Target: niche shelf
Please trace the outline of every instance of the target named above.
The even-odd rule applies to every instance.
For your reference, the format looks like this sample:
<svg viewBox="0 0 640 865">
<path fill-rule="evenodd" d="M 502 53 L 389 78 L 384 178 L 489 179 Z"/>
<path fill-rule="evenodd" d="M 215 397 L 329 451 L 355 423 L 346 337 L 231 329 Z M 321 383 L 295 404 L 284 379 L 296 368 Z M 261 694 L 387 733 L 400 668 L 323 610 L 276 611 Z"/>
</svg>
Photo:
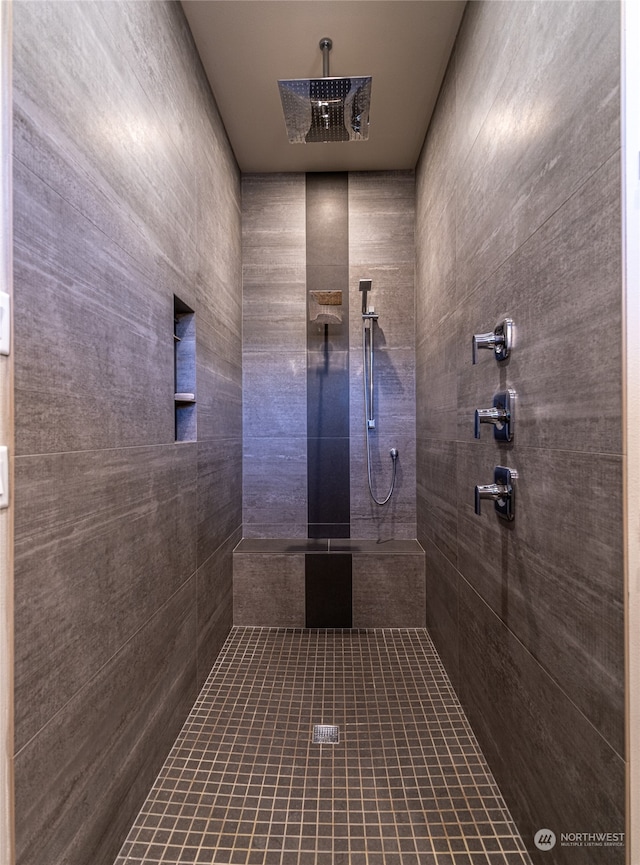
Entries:
<svg viewBox="0 0 640 865">
<path fill-rule="evenodd" d="M 174 296 L 174 389 L 175 441 L 195 441 L 197 432 L 196 397 L 195 312 L 179 298 Z"/>
</svg>

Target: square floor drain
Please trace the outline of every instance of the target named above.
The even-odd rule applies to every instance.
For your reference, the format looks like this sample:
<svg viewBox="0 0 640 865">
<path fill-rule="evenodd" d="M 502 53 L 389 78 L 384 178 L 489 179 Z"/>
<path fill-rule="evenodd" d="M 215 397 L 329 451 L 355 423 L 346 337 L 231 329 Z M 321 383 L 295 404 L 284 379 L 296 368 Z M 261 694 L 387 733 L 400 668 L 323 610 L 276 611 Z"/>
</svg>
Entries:
<svg viewBox="0 0 640 865">
<path fill-rule="evenodd" d="M 322 744 L 334 744 L 339 743 L 339 727 L 334 725 L 314 725 L 313 732 L 312 742 Z"/>
</svg>

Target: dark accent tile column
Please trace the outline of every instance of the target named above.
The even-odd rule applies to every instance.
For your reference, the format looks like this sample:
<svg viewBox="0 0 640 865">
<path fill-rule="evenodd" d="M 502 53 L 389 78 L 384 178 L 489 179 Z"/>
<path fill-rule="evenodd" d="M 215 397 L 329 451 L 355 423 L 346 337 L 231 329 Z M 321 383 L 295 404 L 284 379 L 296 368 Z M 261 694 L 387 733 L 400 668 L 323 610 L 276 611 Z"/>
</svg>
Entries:
<svg viewBox="0 0 640 865">
<path fill-rule="evenodd" d="M 342 315 L 342 324 L 327 324 L 307 321 L 307 419 L 308 441 L 308 537 L 350 537 L 349 431 L 348 276 L 348 175 L 340 173 L 306 175 L 306 218 L 307 292 L 319 290 L 341 290 L 343 304 L 336 308 Z"/>
<path fill-rule="evenodd" d="M 306 554 L 305 559 L 305 592 L 306 628 L 350 628 L 352 624 L 352 556 L 348 554 L 332 554 Z"/>
</svg>

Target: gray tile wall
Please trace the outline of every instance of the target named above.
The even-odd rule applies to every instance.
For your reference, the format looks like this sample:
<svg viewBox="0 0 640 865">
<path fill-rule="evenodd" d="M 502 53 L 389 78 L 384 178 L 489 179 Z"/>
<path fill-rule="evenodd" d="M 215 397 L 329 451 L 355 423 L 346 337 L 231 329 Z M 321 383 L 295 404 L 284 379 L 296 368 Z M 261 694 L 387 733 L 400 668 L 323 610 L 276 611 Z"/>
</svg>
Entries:
<svg viewBox="0 0 640 865">
<path fill-rule="evenodd" d="M 244 468 L 243 483 L 243 532 L 245 537 L 307 537 L 307 366 L 305 188 L 305 174 L 270 175 L 244 175 L 242 179 L 243 367 Z"/>
<path fill-rule="evenodd" d="M 241 243 L 239 174 L 179 4 L 148 2 L 98 3 L 34 3 L 14 6 L 14 100 L 16 491 L 15 649 L 17 862 L 21 865 L 109 865 L 214 660 L 232 621 L 232 549 L 240 536 L 242 449 L 241 382 Z M 173 294 L 196 310 L 198 440 L 175 445 L 173 399 Z"/>
<path fill-rule="evenodd" d="M 349 403 L 351 536 L 362 538 L 412 538 L 416 537 L 415 453 L 414 176 L 412 172 L 351 173 L 348 178 L 349 290 Z M 247 175 L 243 177 L 243 243 L 244 483 L 243 516 L 245 537 L 307 537 L 307 490 L 306 305 L 305 174 Z M 389 505 L 381 509 L 371 502 L 367 485 L 363 409 L 360 277 L 374 280 L 369 300 L 381 315 L 376 333 L 376 356 L 378 427 L 373 437 L 374 479 L 378 497 L 384 496 L 391 478 L 390 447 L 399 448 L 397 489 Z M 327 178 L 328 195 L 333 179 Z"/>
<path fill-rule="evenodd" d="M 352 602 L 350 611 L 353 627 L 358 628 L 425 628 L 425 574 L 424 553 L 416 542 L 400 541 L 399 545 L 413 543 L 411 551 L 391 552 L 372 541 L 365 543 L 366 550 L 357 542 L 319 541 L 305 554 L 305 544 L 294 539 L 268 540 L 261 545 L 257 539 L 247 539 L 233 552 L 234 574 L 234 624 L 240 626 L 285 627 L 306 627 L 305 610 L 309 600 L 305 578 L 305 559 L 313 558 L 322 563 L 314 569 L 314 573 L 327 574 L 329 583 L 336 572 L 336 556 L 351 559 Z M 335 545 L 338 549 L 328 552 L 328 544 Z M 331 608 L 332 600 L 328 599 L 326 605 Z M 317 586 L 310 589 L 319 594 Z"/>
<path fill-rule="evenodd" d="M 538 830 L 624 832 L 623 592 L 621 502 L 613 491 L 621 487 L 621 318 L 619 128 L 619 3 L 469 3 L 417 172 L 417 487 L 418 537 L 427 552 L 427 623 L 535 861 L 546 862 L 550 854 L 534 848 L 532 835 Z M 473 511 L 473 485 L 490 482 L 497 463 L 518 469 L 517 512 L 513 525 L 498 521 L 489 502 L 479 518 Z M 508 446 L 494 442 L 490 426 L 483 426 L 479 442 L 473 438 L 473 410 L 490 405 L 494 393 L 509 386 L 517 391 L 515 437 Z M 500 365 L 487 350 L 471 365 L 471 335 L 489 330 L 507 314 L 516 321 L 517 341 L 511 358 Z M 569 848 L 557 843 L 553 862 L 622 862 L 622 848 Z"/>
<path fill-rule="evenodd" d="M 416 538 L 415 433 L 415 248 L 414 241 L 415 185 L 413 172 L 375 172 L 344 175 L 243 175 L 243 378 L 244 424 L 243 530 L 245 538 L 345 537 L 381 540 Z M 385 556 L 385 564 L 370 571 L 354 560 L 353 622 L 386 626 L 416 626 L 424 622 L 424 559 Z M 235 554 L 234 619 L 237 624 L 304 624 L 304 587 L 299 581 L 302 574 L 289 561 L 279 576 L 282 557 Z M 370 498 L 367 481 L 362 373 L 361 278 L 373 279 L 369 300 L 380 316 L 375 336 L 376 404 L 377 428 L 370 436 L 374 489 L 378 498 L 385 497 L 391 477 L 390 447 L 400 449 L 395 492 L 389 504 L 379 508 Z M 316 288 L 339 287 L 348 279 L 348 297 L 343 298 L 344 325 L 307 325 L 306 292 Z"/>
<path fill-rule="evenodd" d="M 365 172 L 349 174 L 349 251 L 350 273 L 350 371 L 351 489 L 351 534 L 353 538 L 396 539 L 416 538 L 415 446 L 415 236 L 415 180 L 413 172 Z M 370 436 L 374 493 L 378 499 L 384 498 L 389 490 L 392 475 L 391 446 L 399 450 L 396 485 L 391 501 L 381 508 L 371 500 L 367 479 L 362 372 L 363 365 L 360 278 L 372 278 L 372 288 L 368 300 L 379 316 L 374 336 L 376 429 Z"/>
</svg>

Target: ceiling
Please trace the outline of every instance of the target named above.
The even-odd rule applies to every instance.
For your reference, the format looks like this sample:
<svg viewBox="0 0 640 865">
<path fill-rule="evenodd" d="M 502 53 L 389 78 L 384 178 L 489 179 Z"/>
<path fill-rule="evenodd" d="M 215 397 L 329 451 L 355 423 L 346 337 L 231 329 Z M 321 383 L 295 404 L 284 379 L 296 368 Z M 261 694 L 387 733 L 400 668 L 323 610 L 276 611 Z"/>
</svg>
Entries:
<svg viewBox="0 0 640 865">
<path fill-rule="evenodd" d="M 465 6 L 463 0 L 271 0 L 181 0 L 240 168 L 243 172 L 399 170 L 415 168 Z M 323 37 L 331 37 L 330 76 L 372 76 L 369 140 L 362 141 L 303 144 L 289 144 L 277 84 L 278 79 L 322 77 L 322 54 L 318 44 Z"/>
</svg>

